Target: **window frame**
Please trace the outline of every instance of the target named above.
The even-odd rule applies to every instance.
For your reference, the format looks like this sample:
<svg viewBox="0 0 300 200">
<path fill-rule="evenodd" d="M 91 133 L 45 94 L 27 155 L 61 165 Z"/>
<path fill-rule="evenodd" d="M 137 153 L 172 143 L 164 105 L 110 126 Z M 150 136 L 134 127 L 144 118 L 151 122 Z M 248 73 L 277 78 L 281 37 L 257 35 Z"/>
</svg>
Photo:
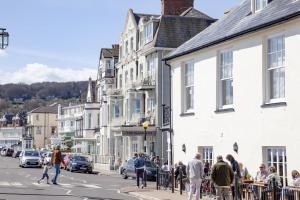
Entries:
<svg viewBox="0 0 300 200">
<path fill-rule="evenodd" d="M 264 82 L 265 86 L 264 93 L 265 91 L 264 98 L 265 96 L 264 102 L 265 104 L 284 103 L 286 102 L 286 62 L 286 37 L 285 33 L 281 32 L 280 33 L 272 34 L 265 38 L 264 45 Z M 276 38 L 280 38 L 278 37 L 282 37 L 282 42 L 284 49 L 282 50 L 284 53 L 282 56 L 282 66 L 270 67 L 269 66 L 269 41 Z M 284 69 L 284 86 L 283 91 L 284 95 L 283 97 L 275 98 L 271 98 L 271 86 L 272 88 L 270 72 L 274 70 L 278 70 L 279 69 Z M 278 49 L 276 52 L 270 52 L 273 53 L 279 53 Z"/>
<path fill-rule="evenodd" d="M 148 44 L 149 43 L 153 40 L 153 33 L 154 23 L 151 21 L 150 21 L 144 25 L 144 44 Z"/>
<path fill-rule="evenodd" d="M 217 102 L 217 109 L 229 109 L 234 108 L 234 89 L 233 85 L 234 79 L 233 73 L 234 69 L 234 52 L 232 48 L 227 48 L 222 50 L 221 49 L 218 53 L 217 60 Z M 231 53 L 231 59 L 232 57 L 231 64 L 231 76 L 224 78 L 222 77 L 223 73 L 222 71 L 224 70 L 223 68 L 229 65 L 228 63 L 223 66 L 222 61 L 222 55 L 227 53 Z M 232 100 L 231 98 L 232 103 L 230 104 L 226 104 L 223 102 L 224 96 L 225 95 L 226 97 L 226 91 L 223 91 L 223 82 L 226 81 L 230 81 L 231 79 L 232 89 Z"/>
<path fill-rule="evenodd" d="M 193 113 L 195 108 L 195 64 L 194 60 L 190 60 L 182 62 L 181 67 L 182 80 L 181 84 L 182 92 L 181 91 L 182 97 L 182 113 Z M 190 78 L 192 77 L 192 79 L 193 83 L 189 85 L 186 85 L 186 78 L 187 76 L 186 71 L 186 67 L 189 65 L 191 65 L 193 69 L 192 71 L 193 73 Z M 188 87 L 191 88 L 192 88 L 193 93 L 191 97 L 192 97 L 191 102 L 190 108 L 187 108 L 187 99 L 186 92 Z"/>
<path fill-rule="evenodd" d="M 198 151 L 202 156 L 203 163 L 208 162 L 209 162 L 210 166 L 213 166 L 214 162 L 214 151 L 213 146 L 198 146 Z"/>
<path fill-rule="evenodd" d="M 258 12 L 262 10 L 269 4 L 269 0 L 252 0 L 252 9 L 254 13 Z M 261 1 L 259 2 L 260 6 L 258 9 L 257 4 L 258 6 L 257 1 Z"/>
</svg>

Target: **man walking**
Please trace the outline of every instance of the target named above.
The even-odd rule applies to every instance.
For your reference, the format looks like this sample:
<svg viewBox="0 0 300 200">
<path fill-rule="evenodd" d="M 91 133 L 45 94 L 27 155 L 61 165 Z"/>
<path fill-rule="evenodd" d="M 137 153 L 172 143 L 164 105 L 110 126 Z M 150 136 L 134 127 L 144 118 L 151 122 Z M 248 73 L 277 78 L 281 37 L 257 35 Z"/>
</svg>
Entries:
<svg viewBox="0 0 300 200">
<path fill-rule="evenodd" d="M 188 199 L 191 200 L 192 200 L 193 194 L 196 193 L 196 200 L 200 200 L 200 190 L 202 179 L 202 178 L 204 174 L 203 164 L 201 160 L 201 155 L 198 153 L 197 152 L 194 159 L 188 163 L 187 168 L 187 176 L 190 181 L 190 190 Z"/>
<path fill-rule="evenodd" d="M 218 199 L 219 200 L 229 200 L 231 199 L 230 192 L 230 185 L 232 184 L 234 176 L 234 173 L 231 167 L 225 162 L 223 160 L 222 156 L 218 156 L 217 159 L 217 163 L 213 166 L 212 171 L 211 178 L 214 184 L 215 184 L 216 192 Z"/>
<path fill-rule="evenodd" d="M 144 157 L 142 153 L 140 153 L 138 157 L 134 160 L 134 164 L 136 173 L 137 186 L 139 189 L 140 185 L 140 177 L 142 180 L 142 186 L 141 186 L 143 190 L 145 178 L 144 175 L 145 161 Z"/>
<path fill-rule="evenodd" d="M 231 154 L 228 154 L 226 157 L 226 158 L 231 164 L 232 169 L 234 173 L 234 178 L 233 185 L 231 187 L 232 191 L 232 195 L 234 199 L 241 199 L 240 183 L 241 175 L 239 164 Z"/>
<path fill-rule="evenodd" d="M 58 145 L 53 152 L 52 155 L 51 162 L 54 167 L 55 172 L 55 176 L 53 177 L 52 182 L 55 185 L 57 185 L 57 178 L 60 173 L 60 167 L 61 163 L 63 163 L 62 155 L 60 149 L 60 148 Z"/>
</svg>

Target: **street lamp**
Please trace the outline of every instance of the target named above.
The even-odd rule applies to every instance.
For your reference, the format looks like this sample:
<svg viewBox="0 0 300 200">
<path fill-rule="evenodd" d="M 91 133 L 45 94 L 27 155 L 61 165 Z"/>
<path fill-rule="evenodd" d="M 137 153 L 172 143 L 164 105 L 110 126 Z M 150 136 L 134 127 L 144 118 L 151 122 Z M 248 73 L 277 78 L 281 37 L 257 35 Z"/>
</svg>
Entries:
<svg viewBox="0 0 300 200">
<path fill-rule="evenodd" d="M 147 136 L 146 135 L 147 129 L 149 126 L 148 122 L 147 121 L 143 123 L 144 133 L 144 152 L 146 155 L 147 145 Z"/>
<path fill-rule="evenodd" d="M 0 49 L 4 49 L 8 46 L 9 38 L 9 33 L 5 31 L 7 30 L 3 28 L 0 28 Z"/>
</svg>

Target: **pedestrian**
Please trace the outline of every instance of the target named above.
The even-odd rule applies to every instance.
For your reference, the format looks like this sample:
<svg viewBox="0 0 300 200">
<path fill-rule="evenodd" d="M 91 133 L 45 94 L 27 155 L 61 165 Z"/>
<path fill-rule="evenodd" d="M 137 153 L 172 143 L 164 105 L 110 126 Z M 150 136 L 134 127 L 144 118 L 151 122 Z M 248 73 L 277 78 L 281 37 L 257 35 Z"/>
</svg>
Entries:
<svg viewBox="0 0 300 200">
<path fill-rule="evenodd" d="M 60 146 L 56 146 L 56 147 L 52 154 L 51 162 L 54 167 L 55 172 L 55 176 L 53 177 L 52 182 L 55 185 L 57 185 L 57 180 L 58 176 L 60 173 L 60 167 L 62 162 L 64 165 L 62 155 L 60 150 Z"/>
<path fill-rule="evenodd" d="M 292 178 L 293 180 L 292 185 L 295 187 L 300 187 L 300 174 L 297 170 L 293 170 L 292 173 Z"/>
<path fill-rule="evenodd" d="M 233 182 L 234 174 L 234 173 L 231 167 L 225 162 L 224 161 L 222 156 L 218 156 L 217 158 L 217 162 L 213 167 L 212 169 L 211 178 L 215 186 L 218 200 L 229 200 L 231 199 L 230 192 L 230 187 Z"/>
<path fill-rule="evenodd" d="M 205 177 L 209 177 L 211 172 L 210 165 L 210 164 L 207 160 L 204 164 L 204 173 Z"/>
<path fill-rule="evenodd" d="M 144 156 L 141 152 L 136 159 L 134 161 L 135 170 L 136 174 L 137 186 L 139 189 L 140 185 L 140 178 L 142 179 L 142 183 L 141 187 L 143 190 L 144 186 L 145 177 L 144 177 L 145 160 Z"/>
<path fill-rule="evenodd" d="M 241 175 L 242 182 L 243 181 L 245 181 L 250 180 L 251 176 L 248 171 L 249 170 L 245 167 L 244 166 L 242 163 L 239 163 L 239 167 Z"/>
<path fill-rule="evenodd" d="M 43 166 L 43 171 L 42 178 L 37 181 L 39 185 L 40 183 L 40 182 L 46 178 L 47 178 L 47 184 L 49 184 L 49 177 L 48 172 L 51 167 L 50 163 L 46 161 L 44 161 Z"/>
<path fill-rule="evenodd" d="M 264 183 L 270 187 L 271 187 L 274 180 L 275 180 L 275 185 L 279 187 L 283 186 L 282 185 L 281 180 L 278 174 L 277 175 L 277 171 L 275 167 L 274 166 L 270 166 L 268 171 L 269 173 L 265 180 L 264 179 Z"/>
<path fill-rule="evenodd" d="M 178 165 L 175 170 L 175 177 L 176 183 L 179 183 L 180 184 L 182 180 L 182 190 L 185 190 L 186 189 L 186 185 L 188 181 L 187 178 L 186 166 L 185 166 L 181 160 L 180 162 L 179 160 Z M 182 175 L 182 177 L 179 176 Z"/>
<path fill-rule="evenodd" d="M 232 169 L 234 173 L 234 178 L 233 185 L 231 187 L 232 195 L 235 200 L 235 194 L 237 194 L 237 199 L 241 199 L 240 182 L 241 178 L 241 174 L 239 164 L 231 154 L 228 154 L 226 157 L 226 159 L 230 162 Z"/>
<path fill-rule="evenodd" d="M 169 186 L 170 182 L 170 176 L 168 162 L 164 162 L 163 166 L 161 168 L 161 173 L 163 185 L 166 190 Z"/>
<path fill-rule="evenodd" d="M 157 167 L 160 167 L 161 164 L 160 157 L 157 155 L 154 160 L 154 164 L 155 163 Z"/>
<path fill-rule="evenodd" d="M 202 178 L 204 174 L 203 164 L 201 160 L 201 155 L 198 153 L 197 153 L 192 161 L 189 162 L 187 166 L 187 176 L 190 182 L 190 187 L 188 199 L 191 200 L 193 196 L 194 192 L 196 195 L 196 200 L 200 200 L 200 190 Z"/>
<path fill-rule="evenodd" d="M 266 169 L 266 165 L 262 163 L 259 167 L 259 171 L 256 174 L 254 181 L 257 183 L 264 183 L 265 180 L 268 175 L 268 171 Z M 257 185 L 253 185 L 252 188 L 254 196 L 254 199 L 259 199 L 259 189 Z"/>
</svg>

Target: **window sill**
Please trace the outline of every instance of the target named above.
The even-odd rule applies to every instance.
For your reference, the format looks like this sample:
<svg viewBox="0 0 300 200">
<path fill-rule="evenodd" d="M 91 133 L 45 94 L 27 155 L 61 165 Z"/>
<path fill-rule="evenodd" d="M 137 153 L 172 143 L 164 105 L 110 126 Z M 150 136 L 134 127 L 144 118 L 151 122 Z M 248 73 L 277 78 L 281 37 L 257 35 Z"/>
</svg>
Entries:
<svg viewBox="0 0 300 200">
<path fill-rule="evenodd" d="M 182 117 L 194 116 L 196 114 L 193 112 L 189 112 L 185 113 L 181 113 L 180 116 L 181 117 Z"/>
<path fill-rule="evenodd" d="M 235 112 L 235 109 L 233 108 L 220 108 L 216 110 L 215 113 L 217 114 L 222 113 Z"/>
<path fill-rule="evenodd" d="M 285 102 L 278 102 L 274 103 L 266 103 L 262 105 L 261 104 L 261 108 L 265 108 L 278 107 L 287 106 L 287 103 Z"/>
</svg>

